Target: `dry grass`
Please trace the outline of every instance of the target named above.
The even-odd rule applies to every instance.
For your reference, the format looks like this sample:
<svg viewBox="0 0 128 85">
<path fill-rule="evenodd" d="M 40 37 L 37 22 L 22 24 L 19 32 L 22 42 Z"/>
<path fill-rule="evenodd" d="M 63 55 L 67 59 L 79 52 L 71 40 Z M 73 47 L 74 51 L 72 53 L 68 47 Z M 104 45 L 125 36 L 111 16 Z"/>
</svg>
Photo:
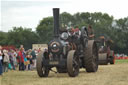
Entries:
<svg viewBox="0 0 128 85">
<path fill-rule="evenodd" d="M 37 71 L 22 71 L 24 72 L 18 71 L 10 71 L 7 73 L 6 73 L 1 77 L 0 78 L 2 78 L 1 80 L 1 84 L 4 85 L 128 85 L 128 63 L 121 63 L 123 64 L 109 65 L 104 66 L 99 66 L 99 68 L 98 72 L 94 73 L 88 73 L 84 71 L 86 70 L 82 69 L 81 70 L 79 76 L 78 76 L 74 78 L 69 77 L 67 73 L 63 74 L 56 74 L 52 72 L 50 72 L 49 77 L 45 78 L 39 78 L 36 72 Z"/>
</svg>

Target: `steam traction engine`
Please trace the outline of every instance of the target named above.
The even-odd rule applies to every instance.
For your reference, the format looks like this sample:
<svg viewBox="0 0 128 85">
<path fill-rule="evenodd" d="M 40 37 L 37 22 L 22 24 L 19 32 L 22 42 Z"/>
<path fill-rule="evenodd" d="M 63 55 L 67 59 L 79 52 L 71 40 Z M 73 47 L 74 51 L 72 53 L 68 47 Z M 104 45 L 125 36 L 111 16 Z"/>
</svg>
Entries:
<svg viewBox="0 0 128 85">
<path fill-rule="evenodd" d="M 113 64 L 115 64 L 115 60 L 114 51 L 110 49 L 110 48 L 112 44 L 112 40 L 110 39 L 105 38 L 104 36 L 100 36 L 100 39 L 95 42 L 98 42 L 99 47 L 98 45 L 99 49 L 99 64 L 102 65 L 107 65 L 108 63 Z"/>
<path fill-rule="evenodd" d="M 82 68 L 86 68 L 86 71 L 89 72 L 96 72 L 98 68 L 98 51 L 96 43 L 95 44 L 94 40 L 88 40 L 88 35 L 86 27 L 82 27 L 80 32 L 80 30 L 79 30 L 72 32 L 68 30 L 64 31 L 60 31 L 59 26 L 59 8 L 55 8 L 53 9 L 54 21 L 54 36 L 53 40 L 51 40 L 48 44 L 48 49 L 43 52 L 40 52 L 40 53 L 37 58 L 37 72 L 40 77 L 47 77 L 49 73 L 49 71 L 53 71 L 52 68 L 55 67 L 56 67 L 58 73 L 68 73 L 70 77 L 74 77 L 78 75 L 79 73 L 79 69 Z"/>
</svg>

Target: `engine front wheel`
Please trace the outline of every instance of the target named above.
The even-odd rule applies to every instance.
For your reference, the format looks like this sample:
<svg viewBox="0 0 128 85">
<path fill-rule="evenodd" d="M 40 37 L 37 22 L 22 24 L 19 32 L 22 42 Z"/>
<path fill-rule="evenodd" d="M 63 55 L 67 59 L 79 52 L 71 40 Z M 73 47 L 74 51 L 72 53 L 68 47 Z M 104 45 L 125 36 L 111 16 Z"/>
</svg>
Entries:
<svg viewBox="0 0 128 85">
<path fill-rule="evenodd" d="M 47 77 L 49 73 L 49 69 L 47 67 L 43 66 L 43 62 L 44 56 L 43 54 L 45 53 L 42 52 L 41 51 L 37 57 L 37 64 L 36 65 L 37 73 L 39 76 L 40 77 Z"/>
<path fill-rule="evenodd" d="M 78 75 L 79 73 L 79 58 L 76 54 L 75 56 L 75 50 L 70 50 L 72 51 L 69 51 L 67 58 L 67 68 L 68 74 L 70 77 L 74 77 Z"/>
<path fill-rule="evenodd" d="M 89 40 L 88 43 L 88 47 L 85 49 L 84 56 L 85 54 L 84 59 L 84 64 L 86 68 L 86 71 L 89 72 L 96 72 L 98 69 L 98 51 L 96 43 L 94 40 Z"/>
</svg>

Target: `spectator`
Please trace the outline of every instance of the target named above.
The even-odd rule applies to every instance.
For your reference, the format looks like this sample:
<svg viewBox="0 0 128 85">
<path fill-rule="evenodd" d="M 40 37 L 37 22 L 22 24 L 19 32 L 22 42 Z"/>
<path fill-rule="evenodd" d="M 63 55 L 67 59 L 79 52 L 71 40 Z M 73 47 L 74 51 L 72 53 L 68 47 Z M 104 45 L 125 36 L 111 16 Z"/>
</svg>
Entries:
<svg viewBox="0 0 128 85">
<path fill-rule="evenodd" d="M 14 59 L 13 57 L 14 61 L 14 65 L 16 68 L 17 64 L 17 52 L 15 50 L 13 54 L 14 54 Z"/>
<path fill-rule="evenodd" d="M 36 49 L 34 49 L 33 51 L 32 49 L 31 56 L 32 56 L 33 68 L 37 67 L 36 66 L 36 52 L 35 54 Z"/>
<path fill-rule="evenodd" d="M 0 46 L 0 75 L 2 75 L 2 69 L 3 71 L 2 66 L 2 54 L 3 56 L 2 50 L 2 46 Z"/>
<path fill-rule="evenodd" d="M 27 63 L 26 70 L 31 70 L 31 66 L 30 63 L 32 58 L 31 53 L 31 49 L 29 49 L 26 53 Z"/>
<path fill-rule="evenodd" d="M 10 57 L 9 55 L 10 59 L 10 63 L 12 67 L 13 70 L 15 70 L 14 60 L 15 61 L 16 60 L 14 54 L 14 50 L 10 50 Z"/>
<path fill-rule="evenodd" d="M 19 64 L 19 59 L 20 61 L 19 57 L 18 52 L 19 54 L 19 50 L 16 50 L 17 57 L 16 55 L 17 67 Z"/>
<path fill-rule="evenodd" d="M 7 50 L 3 50 L 4 57 L 3 61 L 3 65 L 4 69 L 3 67 L 3 72 L 8 72 L 8 65 L 10 61 L 9 62 L 9 58 L 8 51 Z"/>
<path fill-rule="evenodd" d="M 26 60 L 27 62 L 26 54 L 24 49 L 23 47 L 23 52 L 22 53 L 24 61 L 24 71 L 26 68 Z"/>
<path fill-rule="evenodd" d="M 30 48 L 28 52 L 30 64 L 30 70 L 31 70 L 33 65 L 32 56 L 31 54 L 32 50 Z"/>
<path fill-rule="evenodd" d="M 38 53 L 41 52 L 41 48 L 39 48 L 38 51 Z"/>
<path fill-rule="evenodd" d="M 24 48 L 24 46 L 22 45 L 20 45 L 20 48 Z"/>
<path fill-rule="evenodd" d="M 24 49 L 22 48 L 20 48 L 20 50 L 18 54 L 19 58 L 19 70 L 21 71 L 25 70 L 24 61 L 23 53 Z"/>
</svg>

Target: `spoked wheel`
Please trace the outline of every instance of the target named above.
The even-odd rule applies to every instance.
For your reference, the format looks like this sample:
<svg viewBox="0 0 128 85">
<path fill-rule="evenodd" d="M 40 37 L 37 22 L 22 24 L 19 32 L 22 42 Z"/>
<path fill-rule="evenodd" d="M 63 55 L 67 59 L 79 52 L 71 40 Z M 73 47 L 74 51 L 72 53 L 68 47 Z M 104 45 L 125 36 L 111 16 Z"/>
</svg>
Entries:
<svg viewBox="0 0 128 85">
<path fill-rule="evenodd" d="M 67 68 L 68 74 L 70 77 L 74 77 L 78 75 L 79 73 L 79 57 L 75 55 L 75 50 L 70 50 L 72 51 L 69 51 L 67 58 Z"/>
<path fill-rule="evenodd" d="M 98 68 L 98 51 L 96 43 L 95 44 L 94 40 L 89 40 L 88 42 L 88 46 L 85 50 L 85 51 L 84 55 L 85 53 L 84 60 L 84 61 L 87 73 L 88 72 L 96 72 Z"/>
<path fill-rule="evenodd" d="M 40 78 L 41 77 L 47 77 L 49 73 L 49 69 L 47 67 L 43 66 L 43 58 L 44 60 L 43 52 L 40 52 L 37 58 L 37 62 L 36 66 L 37 72 Z"/>
</svg>

